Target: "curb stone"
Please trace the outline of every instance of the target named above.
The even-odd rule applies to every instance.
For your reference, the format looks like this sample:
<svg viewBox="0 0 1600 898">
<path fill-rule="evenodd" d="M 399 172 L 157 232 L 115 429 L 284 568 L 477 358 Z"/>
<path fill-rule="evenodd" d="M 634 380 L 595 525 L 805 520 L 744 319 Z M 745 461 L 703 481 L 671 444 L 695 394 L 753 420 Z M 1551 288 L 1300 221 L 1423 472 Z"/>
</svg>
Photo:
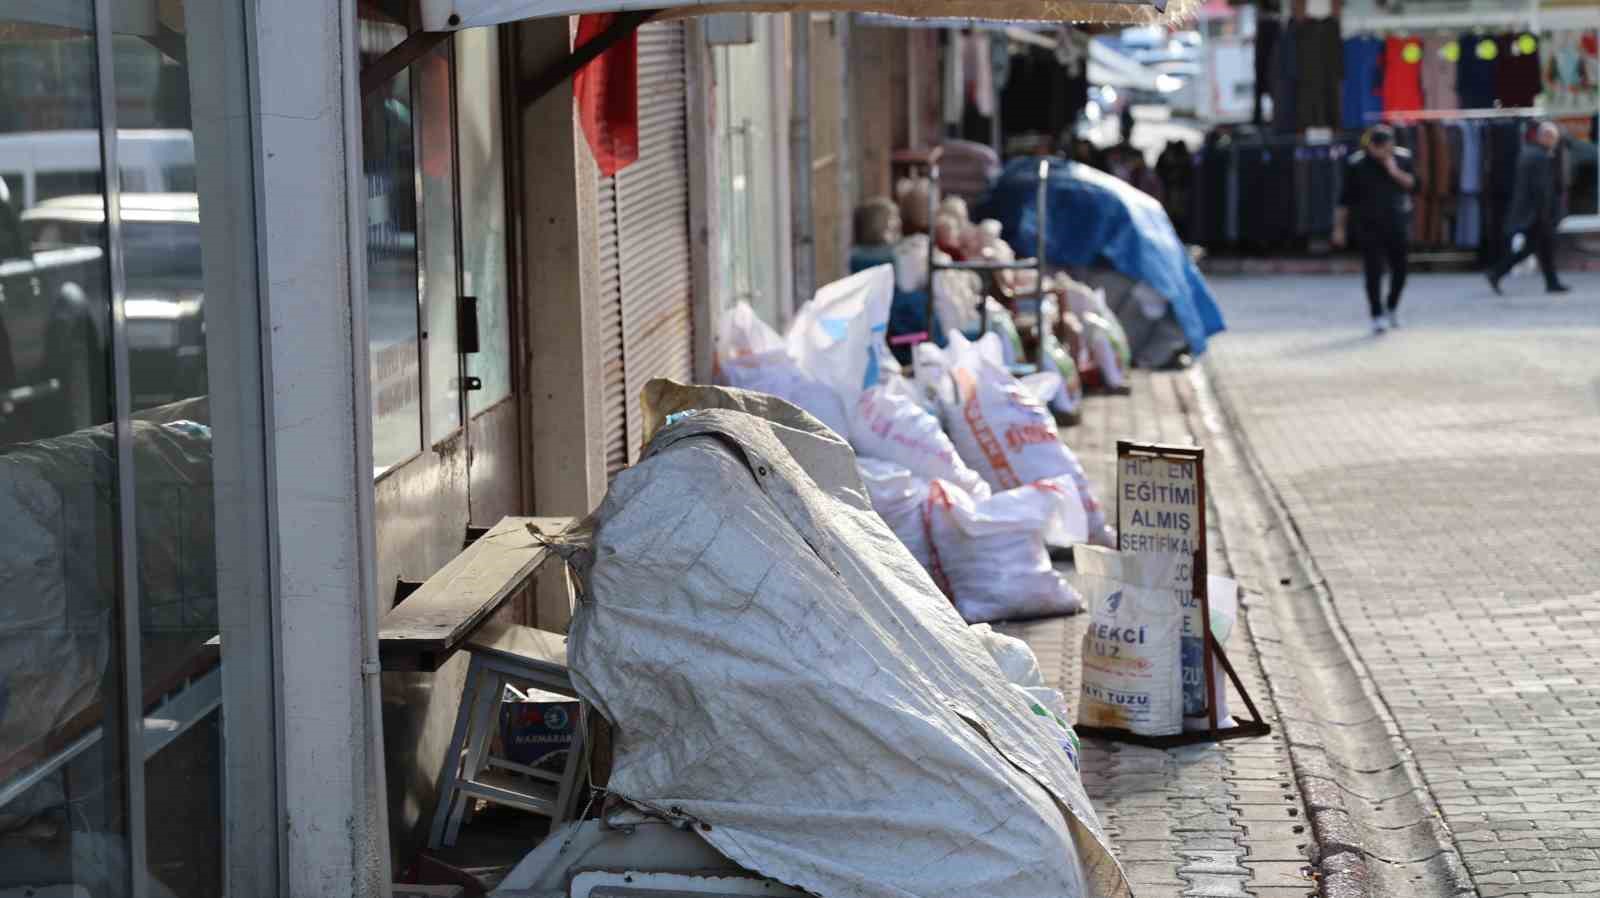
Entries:
<svg viewBox="0 0 1600 898">
<path fill-rule="evenodd" d="M 1409 897 L 1452 898 L 1476 894 L 1453 839 L 1390 712 L 1341 622 L 1330 590 L 1286 508 L 1251 447 L 1228 396 L 1215 379 L 1208 359 L 1180 380 L 1180 394 L 1194 431 L 1208 440 L 1208 471 L 1216 487 L 1207 492 L 1218 507 L 1225 556 L 1244 588 L 1261 598 L 1249 610 L 1268 619 L 1247 630 L 1261 661 L 1312 828 L 1322 895 L 1326 898 Z"/>
</svg>

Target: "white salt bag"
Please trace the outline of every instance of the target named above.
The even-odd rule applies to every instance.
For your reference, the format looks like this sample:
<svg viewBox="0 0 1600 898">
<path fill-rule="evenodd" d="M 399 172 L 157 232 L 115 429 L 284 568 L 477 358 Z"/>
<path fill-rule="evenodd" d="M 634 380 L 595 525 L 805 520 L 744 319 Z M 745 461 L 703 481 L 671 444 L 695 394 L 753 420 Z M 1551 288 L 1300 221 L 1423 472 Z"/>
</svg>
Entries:
<svg viewBox="0 0 1600 898">
<path fill-rule="evenodd" d="M 850 409 L 863 390 L 880 382 L 892 357 L 886 343 L 887 325 L 895 288 L 895 277 L 892 265 L 879 265 L 821 287 L 812 299 L 798 310 L 786 338 L 787 348 L 804 372 L 832 389 L 844 409 Z"/>
<path fill-rule="evenodd" d="M 849 417 L 845 407 L 833 390 L 804 371 L 790 354 L 782 337 L 756 315 L 747 302 L 740 302 L 723 317 L 719 328 L 715 378 L 719 384 L 773 395 L 804 409 L 842 437 L 849 433 Z"/>
<path fill-rule="evenodd" d="M 924 507 L 930 487 L 929 480 L 916 476 L 903 466 L 888 461 L 858 456 L 857 464 L 873 508 L 925 570 L 929 568 L 931 561 L 928 537 L 924 517 Z"/>
<path fill-rule="evenodd" d="M 979 498 L 988 497 L 990 490 L 984 480 L 964 462 L 937 418 L 919 403 L 916 388 L 905 378 L 895 375 L 882 384 L 863 391 L 854 408 L 848 439 L 859 455 L 893 462 L 924 480 L 944 479 L 955 483 Z"/>
<path fill-rule="evenodd" d="M 1061 510 L 1060 495 L 1032 485 L 1000 493 L 979 502 L 949 481 L 934 481 L 925 507 L 933 558 L 930 573 L 968 623 L 1037 618 L 1075 613 L 1083 608 L 1080 597 L 1068 582 L 1052 568 L 1043 535 Z"/>
<path fill-rule="evenodd" d="M 1105 513 L 1079 460 L 1060 439 L 1052 414 L 1036 393 L 996 363 L 997 346 L 967 341 L 959 333 L 951 332 L 949 349 L 944 353 L 951 389 L 940 396 L 942 419 L 960 456 L 984 478 L 997 493 L 1031 483 L 1069 475 L 1076 483 L 1088 524 L 1090 543 L 1114 548 L 1115 532 L 1107 525 Z M 1039 378 L 1035 387 L 1048 386 L 1048 379 Z"/>
<path fill-rule="evenodd" d="M 1083 642 L 1079 725 L 1115 729 L 1152 737 L 1173 735 L 1183 732 L 1183 671 L 1180 648 L 1183 612 L 1172 586 L 1172 567 L 1185 560 L 1181 553 L 1125 553 L 1081 545 L 1074 552 L 1079 585 L 1088 596 L 1091 620 Z"/>
</svg>

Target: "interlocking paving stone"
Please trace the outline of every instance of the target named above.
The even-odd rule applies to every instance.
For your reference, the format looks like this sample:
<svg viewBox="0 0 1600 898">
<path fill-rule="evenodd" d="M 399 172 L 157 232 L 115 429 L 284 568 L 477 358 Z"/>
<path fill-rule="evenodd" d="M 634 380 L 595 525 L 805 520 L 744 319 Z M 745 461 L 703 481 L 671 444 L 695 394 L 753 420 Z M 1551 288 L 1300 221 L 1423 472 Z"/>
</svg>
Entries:
<svg viewBox="0 0 1600 898">
<path fill-rule="evenodd" d="M 1594 863 L 1592 837 L 1600 828 L 1600 746 L 1595 739 L 1600 693 L 1600 553 L 1594 506 L 1600 487 L 1600 306 L 1600 277 L 1576 273 L 1574 299 L 1550 299 L 1518 281 L 1504 299 L 1492 297 L 1474 275 L 1419 275 L 1406 292 L 1407 327 L 1376 340 L 1367 335 L 1359 284 L 1347 277 L 1241 278 L 1214 282 L 1232 331 L 1213 342 L 1209 369 L 1327 583 L 1343 625 L 1372 676 L 1451 832 L 1481 896 L 1600 891 L 1600 874 L 1592 869 L 1542 869 L 1551 862 Z M 1375 865 L 1373 895 L 1408 887 L 1432 867 Z M 1332 767 L 1360 768 L 1361 741 L 1329 748 Z M 1269 664 L 1294 663 L 1268 647 Z"/>
<path fill-rule="evenodd" d="M 1082 751 L 1083 780 L 1140 898 L 1170 894 L 1196 898 L 1242 898 L 1256 893 L 1257 879 L 1248 861 L 1252 847 L 1259 846 L 1258 860 L 1307 862 L 1299 846 L 1311 842 L 1281 732 L 1266 738 L 1159 750 L 1089 740 Z M 1086 404 L 1083 425 L 1063 431 L 1063 438 L 1079 456 L 1102 498 L 1109 502 L 1115 482 L 1115 445 L 1118 438 L 1182 444 L 1192 443 L 1187 415 L 1178 398 L 1180 374 L 1135 372 L 1131 397 L 1091 397 Z M 1078 695 L 1078 650 L 1087 620 L 1080 617 L 998 627 L 1028 641 L 1040 658 L 1047 679 L 1065 694 L 1075 714 Z M 1257 618 L 1246 600 L 1239 625 L 1228 646 L 1230 658 L 1264 714 L 1274 715 L 1260 665 L 1250 649 L 1250 628 Z M 1210 538 L 1212 574 L 1227 574 L 1219 539 Z M 1235 714 L 1244 714 L 1244 704 L 1235 691 L 1229 699 Z"/>
</svg>

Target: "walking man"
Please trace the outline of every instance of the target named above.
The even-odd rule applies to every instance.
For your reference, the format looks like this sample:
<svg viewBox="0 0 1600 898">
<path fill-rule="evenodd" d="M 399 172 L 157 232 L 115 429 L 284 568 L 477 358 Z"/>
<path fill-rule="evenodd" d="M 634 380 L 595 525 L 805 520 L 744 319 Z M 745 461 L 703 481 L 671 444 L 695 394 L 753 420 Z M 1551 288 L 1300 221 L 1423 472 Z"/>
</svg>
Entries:
<svg viewBox="0 0 1600 898">
<path fill-rule="evenodd" d="M 1571 289 L 1559 281 L 1555 265 L 1555 235 L 1560 216 L 1561 199 L 1557 181 L 1558 175 L 1555 152 L 1562 138 L 1559 126 L 1546 121 L 1538 128 L 1535 143 L 1523 146 L 1518 158 L 1512 203 L 1508 211 L 1505 227 L 1506 250 L 1487 275 L 1491 287 L 1497 295 L 1501 293 L 1501 281 L 1515 267 L 1530 256 L 1534 256 L 1545 279 L 1547 294 L 1569 293 Z M 1525 241 L 1519 250 L 1515 246 L 1515 239 L 1520 233 Z"/>
<path fill-rule="evenodd" d="M 1348 244 L 1353 224 L 1355 241 L 1363 256 L 1366 292 L 1375 335 L 1399 326 L 1397 311 L 1407 279 L 1412 198 L 1420 183 L 1409 150 L 1396 146 L 1394 130 L 1382 123 L 1369 130 L 1363 141 L 1364 148 L 1351 156 L 1347 164 L 1343 191 L 1338 204 L 1332 241 L 1336 248 Z M 1386 270 L 1389 278 L 1386 306 L 1384 300 L 1383 281 Z"/>
</svg>

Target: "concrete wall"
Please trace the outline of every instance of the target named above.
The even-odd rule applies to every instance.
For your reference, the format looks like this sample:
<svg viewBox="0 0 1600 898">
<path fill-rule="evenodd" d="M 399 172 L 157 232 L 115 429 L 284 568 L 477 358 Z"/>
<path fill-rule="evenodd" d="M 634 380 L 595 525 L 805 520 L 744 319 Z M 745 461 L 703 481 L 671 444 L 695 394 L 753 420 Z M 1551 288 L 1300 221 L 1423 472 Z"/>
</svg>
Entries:
<svg viewBox="0 0 1600 898">
<path fill-rule="evenodd" d="M 528 473 L 532 478 L 535 514 L 585 516 L 602 499 L 606 486 L 601 388 L 603 376 L 599 342 L 597 204 L 597 170 L 576 121 L 570 82 L 529 104 L 520 98 L 520 196 L 523 207 L 521 289 L 527 348 L 519 362 L 526 398 L 524 431 Z M 570 51 L 571 27 L 567 19 L 536 19 L 517 24 L 517 73 L 527 79 Z M 545 629 L 563 630 L 570 615 L 563 583 L 540 583 L 537 623 Z"/>
<path fill-rule="evenodd" d="M 891 157 L 894 149 L 904 143 L 907 115 L 904 59 L 905 42 L 900 30 L 880 27 L 856 27 L 851 32 L 849 46 L 849 99 L 857 200 L 878 196 L 892 196 Z"/>
</svg>

